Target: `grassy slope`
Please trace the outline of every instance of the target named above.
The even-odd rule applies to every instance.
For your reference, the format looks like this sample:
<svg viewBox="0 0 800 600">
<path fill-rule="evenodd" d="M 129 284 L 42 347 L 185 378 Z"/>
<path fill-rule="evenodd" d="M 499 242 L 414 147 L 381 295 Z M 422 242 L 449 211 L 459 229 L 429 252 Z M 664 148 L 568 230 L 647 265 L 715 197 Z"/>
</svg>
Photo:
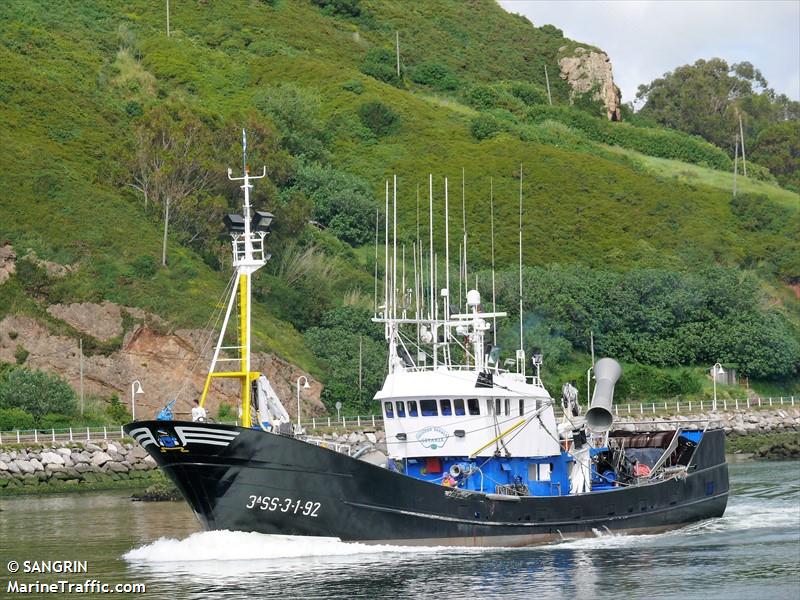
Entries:
<svg viewBox="0 0 800 600">
<path fill-rule="evenodd" d="M 173 37 L 164 37 L 162 6 L 141 0 L 121 6 L 109 0 L 43 7 L 30 3 L 6 4 L 0 58 L 4 65 L 0 95 L 0 127 L 5 151 L 0 157 L 3 186 L 0 236 L 62 263 L 80 260 L 83 268 L 64 285 L 64 295 L 73 299 L 106 298 L 160 312 L 181 324 L 202 324 L 225 282 L 190 252 L 172 246 L 172 266 L 151 278 L 131 277 L 129 264 L 139 255 L 159 256 L 160 226 L 105 182 L 107 174 L 121 167 L 109 151 L 132 127 L 123 106 L 134 95 L 116 85 L 111 67 L 117 53 L 117 28 L 124 23 L 137 34 L 143 76 L 156 78 L 160 95 L 176 96 L 223 115 L 250 106 L 254 93 L 263 85 L 290 82 L 319 89 L 324 114 L 337 124 L 333 160 L 341 167 L 375 183 L 380 197 L 384 178 L 396 172 L 400 180 L 400 214 L 409 238 L 415 218 L 415 191 L 430 172 L 451 178 L 451 220 L 460 222 L 460 175 L 465 168 L 471 264 L 488 263 L 488 178 L 494 178 L 499 264 L 514 262 L 516 254 L 517 169 L 524 165 L 526 263 L 575 262 L 623 268 L 639 265 L 687 268 L 717 263 L 735 263 L 750 235 L 735 226 L 726 189 L 704 176 L 699 185 L 657 177 L 609 154 L 605 159 L 595 153 L 523 141 L 506 134 L 477 144 L 468 131 L 472 110 L 418 90 L 402 91 L 362 75 L 357 69 L 367 48 L 393 44 L 393 23 L 403 23 L 403 57 L 408 64 L 433 57 L 449 65 L 463 80 L 526 79 L 542 84 L 544 63 L 555 72 L 558 47 L 575 43 L 545 34 L 488 2 L 473 2 L 468 12 L 460 2 L 420 3 L 411 10 L 401 3 L 365 2 L 372 16 L 361 21 L 329 17 L 310 4 L 280 0 L 274 9 L 259 1 L 177 4 L 172 7 Z M 398 134 L 378 140 L 355 135 L 357 105 L 377 97 L 401 114 L 403 124 Z M 311 369 L 316 365 L 295 331 L 258 309 L 256 330 L 267 346 Z M 342 89 L 343 82 L 359 78 L 367 89 L 359 96 Z M 564 83 L 553 76 L 556 98 L 566 97 Z M 436 213 L 441 216 L 442 186 L 438 181 Z"/>
</svg>

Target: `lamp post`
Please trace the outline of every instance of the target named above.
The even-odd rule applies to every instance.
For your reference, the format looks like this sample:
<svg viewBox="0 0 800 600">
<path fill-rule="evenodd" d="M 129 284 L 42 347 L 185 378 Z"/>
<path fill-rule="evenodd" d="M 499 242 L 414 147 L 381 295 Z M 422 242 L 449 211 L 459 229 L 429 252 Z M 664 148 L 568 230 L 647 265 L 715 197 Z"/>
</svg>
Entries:
<svg viewBox="0 0 800 600">
<path fill-rule="evenodd" d="M 297 428 L 299 433 L 301 425 L 301 418 L 300 395 L 300 381 L 303 380 L 303 388 L 306 389 L 310 388 L 307 377 L 305 376 L 299 376 L 296 383 L 297 395 Z"/>
<path fill-rule="evenodd" d="M 712 410 L 715 411 L 717 410 L 717 393 L 716 388 L 717 376 L 725 373 L 720 363 L 718 362 L 713 365 L 712 369 L 713 391 L 713 397 Z"/>
<path fill-rule="evenodd" d="M 132 420 L 134 421 L 136 420 L 135 409 L 135 398 L 136 394 L 144 393 L 141 384 L 138 380 L 134 380 L 131 385 L 131 402 Z"/>
</svg>

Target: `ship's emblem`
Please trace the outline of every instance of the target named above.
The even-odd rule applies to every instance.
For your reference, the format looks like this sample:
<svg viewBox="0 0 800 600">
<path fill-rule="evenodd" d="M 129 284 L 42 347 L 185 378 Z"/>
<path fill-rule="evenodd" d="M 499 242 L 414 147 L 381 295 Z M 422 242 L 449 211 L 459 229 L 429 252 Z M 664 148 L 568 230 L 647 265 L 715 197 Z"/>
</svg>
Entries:
<svg viewBox="0 0 800 600">
<path fill-rule="evenodd" d="M 416 435 L 417 439 L 423 447 L 435 450 L 444 446 L 449 436 L 448 432 L 442 428 L 437 426 L 431 426 L 421 429 Z"/>
<path fill-rule="evenodd" d="M 156 442 L 162 452 L 166 452 L 172 450 L 183 452 L 189 452 L 184 448 L 185 443 L 179 440 L 164 429 L 157 429 Z"/>
</svg>

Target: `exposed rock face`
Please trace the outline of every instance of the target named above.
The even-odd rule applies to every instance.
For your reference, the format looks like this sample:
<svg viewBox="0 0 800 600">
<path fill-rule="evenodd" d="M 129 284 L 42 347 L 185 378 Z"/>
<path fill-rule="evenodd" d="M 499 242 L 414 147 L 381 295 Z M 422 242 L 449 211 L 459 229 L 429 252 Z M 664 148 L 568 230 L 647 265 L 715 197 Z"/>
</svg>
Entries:
<svg viewBox="0 0 800 600">
<path fill-rule="evenodd" d="M 52 305 L 47 308 L 48 313 L 66 322 L 76 329 L 101 341 L 108 341 L 123 334 L 122 314 L 119 305 L 106 301 L 101 304 L 89 303 L 76 303 L 67 305 L 57 304 Z"/>
<path fill-rule="evenodd" d="M 16 270 L 16 254 L 10 244 L 5 244 L 0 247 L 0 284 L 6 281 Z"/>
<path fill-rule="evenodd" d="M 121 349 L 107 355 L 84 356 L 84 389 L 86 393 L 106 397 L 115 394 L 130 408 L 131 381 L 140 380 L 144 393 L 136 397 L 136 416 L 140 419 L 154 417 L 167 402 L 177 396 L 178 400 L 173 410 L 177 417 L 189 418 L 193 399 L 200 397 L 205 379 L 205 371 L 210 360 L 210 349 L 215 339 L 214 333 L 202 330 L 180 330 L 170 333 L 161 333 L 146 325 L 140 325 L 125 335 Z M 22 345 L 29 353 L 25 366 L 59 373 L 77 390 L 80 380 L 79 341 L 69 337 L 51 334 L 46 327 L 30 317 L 9 315 L 0 322 L 0 361 L 13 363 L 17 346 Z M 262 372 L 268 377 L 290 415 L 296 417 L 296 380 L 302 374 L 308 378 L 310 389 L 301 389 L 301 408 L 303 417 L 325 415 L 326 411 L 320 400 L 322 385 L 297 367 L 271 354 L 256 352 L 251 358 L 253 370 Z M 240 394 L 240 382 L 230 379 L 214 381 L 206 409 L 215 418 L 220 402 L 238 406 Z M 109 309 L 109 314 L 120 310 Z"/>
<path fill-rule="evenodd" d="M 580 47 L 575 49 L 575 55 L 563 57 L 559 61 L 560 77 L 568 82 L 572 89 L 571 96 L 588 93 L 594 90 L 593 99 L 602 101 L 607 111 L 608 120 L 621 120 L 620 112 L 621 96 L 620 89 L 613 83 L 612 65 L 607 54 L 594 51 L 588 51 Z"/>
</svg>

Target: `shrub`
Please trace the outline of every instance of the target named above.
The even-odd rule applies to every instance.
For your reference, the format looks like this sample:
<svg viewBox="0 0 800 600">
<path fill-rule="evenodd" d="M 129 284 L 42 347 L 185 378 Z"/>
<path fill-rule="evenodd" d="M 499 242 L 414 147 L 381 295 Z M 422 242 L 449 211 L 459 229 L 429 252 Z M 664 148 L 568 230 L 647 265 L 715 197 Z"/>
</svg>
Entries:
<svg viewBox="0 0 800 600">
<path fill-rule="evenodd" d="M 29 355 L 29 353 L 22 345 L 18 344 L 14 353 L 15 359 L 17 365 L 21 365 L 25 363 Z"/>
<path fill-rule="evenodd" d="M 258 92 L 254 98 L 254 105 L 264 113 L 272 117 L 281 136 L 283 144 L 290 153 L 315 159 L 327 157 L 327 152 L 325 146 L 327 142 L 326 126 L 320 117 L 320 101 L 317 94 L 307 89 L 291 84 L 283 84 L 276 86 L 270 86 Z"/>
<path fill-rule="evenodd" d="M 0 382 L 0 408 L 19 408 L 31 414 L 38 423 L 44 415 L 50 413 L 56 413 L 68 415 L 74 414 L 76 407 L 76 397 L 72 388 L 55 374 L 49 374 L 42 371 L 33 371 L 21 367 L 17 367 L 6 374 Z"/>
<path fill-rule="evenodd" d="M 348 173 L 317 163 L 303 163 L 298 166 L 292 187 L 286 190 L 285 194 L 301 193 L 313 202 L 312 218 L 324 225 L 341 240 L 355 246 L 364 244 L 371 239 L 374 231 L 374 208 L 371 189 L 364 181 Z"/>
<path fill-rule="evenodd" d="M 421 64 L 412 69 L 410 75 L 411 80 L 422 85 L 426 85 L 438 90 L 455 90 L 459 85 L 459 80 L 451 70 L 445 65 L 434 61 L 430 61 Z"/>
<path fill-rule="evenodd" d="M 158 271 L 158 262 L 152 255 L 140 255 L 133 260 L 131 265 L 136 276 L 140 278 L 146 278 L 153 277 Z"/>
<path fill-rule="evenodd" d="M 357 17 L 361 15 L 361 11 L 360 0 L 312 0 L 313 4 L 318 5 L 325 13 L 351 17 Z"/>
<path fill-rule="evenodd" d="M 397 74 L 395 53 L 391 50 L 384 48 L 376 48 L 367 52 L 361 67 L 361 71 L 365 74 L 384 82 L 398 87 L 402 87 L 402 80 Z"/>
<path fill-rule="evenodd" d="M 377 136 L 384 136 L 394 132 L 399 128 L 400 122 L 400 116 L 388 106 L 377 100 L 361 104 L 358 109 L 358 114 L 361 122 Z"/>
<path fill-rule="evenodd" d="M 481 141 L 497 134 L 501 129 L 497 120 L 492 116 L 484 114 L 480 114 L 472 119 L 470 125 L 470 132 L 474 139 Z"/>
<path fill-rule="evenodd" d="M 545 104 L 548 100 L 546 91 L 534 85 L 525 82 L 517 81 L 506 83 L 509 93 L 529 106 L 540 104 Z"/>
<path fill-rule="evenodd" d="M 115 394 L 109 398 L 108 406 L 106 408 L 106 412 L 115 424 L 123 424 L 129 421 L 131 417 L 130 414 L 125 406 L 120 400 L 119 395 Z"/>
<path fill-rule="evenodd" d="M 221 403 L 218 408 L 218 420 L 227 420 L 236 418 L 237 412 L 234 407 L 226 403 Z"/>
<path fill-rule="evenodd" d="M 34 417 L 20 408 L 0 408 L 0 431 L 10 431 L 16 429 L 24 430 L 34 428 L 35 424 Z"/>
<path fill-rule="evenodd" d="M 357 95 L 359 95 L 363 93 L 365 89 L 363 82 L 359 80 L 352 80 L 345 82 L 342 86 L 343 90 L 349 91 Z"/>
<path fill-rule="evenodd" d="M 540 123 L 547 120 L 557 121 L 581 131 L 590 139 L 597 142 L 629 148 L 651 156 L 674 159 L 728 171 L 732 166 L 732 160 L 720 149 L 699 137 L 672 130 L 636 127 L 626 123 L 614 123 L 602 118 L 594 117 L 573 108 L 558 106 L 535 106 L 527 110 L 527 119 L 533 123 Z"/>
</svg>

